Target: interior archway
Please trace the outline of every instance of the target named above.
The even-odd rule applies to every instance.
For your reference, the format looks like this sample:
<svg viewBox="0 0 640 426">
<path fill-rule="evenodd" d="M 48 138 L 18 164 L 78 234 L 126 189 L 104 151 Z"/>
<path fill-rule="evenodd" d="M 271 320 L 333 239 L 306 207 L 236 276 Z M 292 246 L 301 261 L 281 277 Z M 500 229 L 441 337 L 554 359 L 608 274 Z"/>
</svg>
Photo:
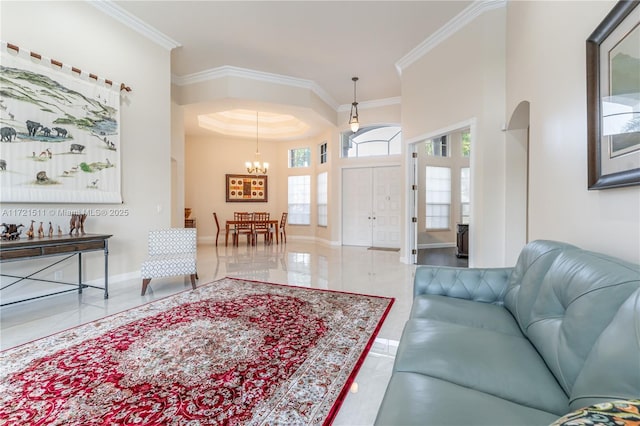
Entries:
<svg viewBox="0 0 640 426">
<path fill-rule="evenodd" d="M 507 264 L 515 264 L 517 255 L 529 240 L 528 231 L 529 177 L 529 136 L 530 114 L 530 103 L 526 100 L 520 102 L 513 111 L 506 127 L 505 148 L 505 211 L 505 251 Z"/>
</svg>

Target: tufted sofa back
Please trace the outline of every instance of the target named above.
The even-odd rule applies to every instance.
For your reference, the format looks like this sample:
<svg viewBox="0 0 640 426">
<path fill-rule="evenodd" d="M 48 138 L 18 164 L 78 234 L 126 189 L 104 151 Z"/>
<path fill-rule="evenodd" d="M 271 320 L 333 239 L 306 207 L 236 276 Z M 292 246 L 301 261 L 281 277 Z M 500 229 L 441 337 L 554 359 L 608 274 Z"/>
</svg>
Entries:
<svg viewBox="0 0 640 426">
<path fill-rule="evenodd" d="M 534 241 L 524 248 L 512 273 L 505 297 L 505 305 L 517 320 L 522 331 L 535 346 L 569 397 L 571 410 L 605 400 L 637 398 L 640 393 L 640 266 L 601 254 L 586 251 L 567 244 L 549 241 Z"/>
</svg>

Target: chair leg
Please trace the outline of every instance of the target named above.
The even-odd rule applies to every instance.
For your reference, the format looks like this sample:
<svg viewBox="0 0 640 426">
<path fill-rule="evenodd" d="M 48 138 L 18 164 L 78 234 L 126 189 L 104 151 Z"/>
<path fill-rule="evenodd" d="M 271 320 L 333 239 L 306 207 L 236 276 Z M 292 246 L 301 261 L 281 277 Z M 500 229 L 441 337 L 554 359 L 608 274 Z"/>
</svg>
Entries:
<svg viewBox="0 0 640 426">
<path fill-rule="evenodd" d="M 195 282 L 197 277 L 197 273 L 195 274 L 191 274 L 190 276 L 192 287 L 195 291 L 196 287 L 196 282 Z"/>
<path fill-rule="evenodd" d="M 219 229 L 216 234 L 215 246 L 217 247 L 218 245 Z"/>
<path fill-rule="evenodd" d="M 142 284 L 142 288 L 141 295 L 144 296 L 146 291 L 147 287 L 151 280 L 150 278 L 144 278 Z"/>
</svg>

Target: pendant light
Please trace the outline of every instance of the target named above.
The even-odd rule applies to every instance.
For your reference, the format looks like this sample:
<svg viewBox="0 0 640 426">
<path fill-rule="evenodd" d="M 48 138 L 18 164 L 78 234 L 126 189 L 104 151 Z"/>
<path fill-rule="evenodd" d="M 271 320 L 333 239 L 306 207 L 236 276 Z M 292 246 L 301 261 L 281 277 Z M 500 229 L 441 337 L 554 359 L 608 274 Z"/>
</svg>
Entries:
<svg viewBox="0 0 640 426">
<path fill-rule="evenodd" d="M 256 150 L 254 159 L 253 163 L 249 161 L 245 163 L 246 168 L 248 173 L 265 174 L 267 173 L 269 165 L 267 162 L 261 163 L 260 160 L 260 155 L 258 143 L 259 116 L 257 115 L 259 114 L 256 110 Z"/>
<path fill-rule="evenodd" d="M 349 120 L 349 124 L 351 129 L 354 133 L 358 131 L 360 126 L 359 122 L 358 111 L 358 103 L 356 100 L 356 82 L 358 81 L 358 77 L 352 77 L 352 81 L 354 82 L 354 100 L 351 107 L 351 111 Z M 354 112 L 355 109 L 355 114 Z"/>
</svg>

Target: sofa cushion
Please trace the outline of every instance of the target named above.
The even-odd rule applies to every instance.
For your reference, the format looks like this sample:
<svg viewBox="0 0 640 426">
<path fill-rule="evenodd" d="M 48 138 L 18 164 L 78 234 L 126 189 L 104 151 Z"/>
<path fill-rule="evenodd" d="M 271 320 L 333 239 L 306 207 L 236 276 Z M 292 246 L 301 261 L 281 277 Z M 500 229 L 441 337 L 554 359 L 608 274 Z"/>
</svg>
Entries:
<svg viewBox="0 0 640 426">
<path fill-rule="evenodd" d="M 430 319 L 465 325 L 471 327 L 483 328 L 499 332 L 516 336 L 522 336 L 519 326 L 512 315 L 503 306 L 487 303 L 480 303 L 468 300 L 454 298 L 436 295 L 420 295 L 414 299 L 411 311 L 410 318 L 417 318 Z"/>
<path fill-rule="evenodd" d="M 587 358 L 570 394 L 570 407 L 574 410 L 578 408 L 613 399 L 631 399 L 640 397 L 640 357 L 638 353 L 640 346 L 640 289 L 637 289 L 620 308 L 611 322 L 601 334 Z"/>
<path fill-rule="evenodd" d="M 522 330 L 530 321 L 531 310 L 539 292 L 541 283 L 555 259 L 566 249 L 573 249 L 577 247 L 561 242 L 542 240 L 537 240 L 526 245 L 521 252 L 509 280 L 508 288 L 504 297 L 504 303 L 507 308 L 517 320 Z"/>
<path fill-rule="evenodd" d="M 559 254 L 542 281 L 537 296 L 532 304 L 527 323 L 520 323 L 526 334 L 541 355 L 567 394 L 571 394 L 575 382 L 588 356 L 602 368 L 618 368 L 617 364 L 624 359 L 610 358 L 606 352 L 599 352 L 601 359 L 595 359 L 596 355 L 590 356 L 592 349 L 604 330 L 609 326 L 621 307 L 640 286 L 640 267 L 605 255 L 577 249 L 568 249 Z M 632 335 L 626 336 L 626 332 L 630 332 L 630 324 L 626 324 L 625 331 L 616 326 L 617 336 L 633 339 L 638 337 Z M 611 384 L 610 391 L 617 389 L 621 392 L 632 383 L 626 382 L 617 384 L 606 381 Z M 612 399 L 621 398 L 624 394 L 601 394 L 600 397 Z M 640 383 L 634 383 L 636 395 L 640 394 Z M 637 365 L 640 369 L 640 358 L 636 356 Z M 638 345 L 633 352 L 638 353 Z M 597 385 L 597 380 L 591 384 Z"/>
<path fill-rule="evenodd" d="M 410 319 L 406 325 L 397 351 L 394 372 L 414 372 L 448 381 L 461 386 L 467 387 L 537 409 L 561 415 L 569 411 L 568 398 L 530 342 L 525 338 L 485 329 L 427 319 Z"/>
<path fill-rule="evenodd" d="M 396 372 L 391 379 L 374 424 L 381 426 L 425 425 L 454 426 L 465 425 L 520 426 L 548 425 L 557 419 L 556 415 L 521 405 L 472 389 L 416 373 Z"/>
</svg>

